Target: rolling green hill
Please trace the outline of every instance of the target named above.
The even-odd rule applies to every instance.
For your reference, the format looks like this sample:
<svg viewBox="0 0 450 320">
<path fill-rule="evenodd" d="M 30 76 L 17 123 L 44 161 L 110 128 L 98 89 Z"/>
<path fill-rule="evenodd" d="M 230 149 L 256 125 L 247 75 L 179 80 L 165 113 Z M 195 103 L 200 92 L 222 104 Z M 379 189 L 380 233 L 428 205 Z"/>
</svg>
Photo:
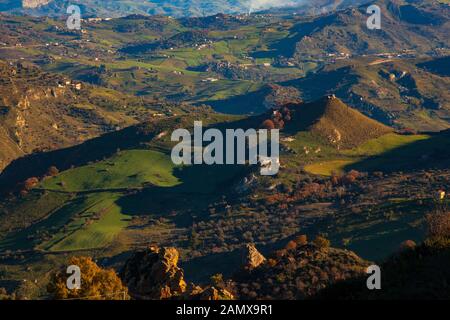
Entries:
<svg viewBox="0 0 450 320">
<path fill-rule="evenodd" d="M 161 133 L 170 131 L 177 127 L 192 126 L 193 115 L 186 115 L 146 123 L 102 136 L 71 148 L 29 156 L 14 162 L 0 175 L 0 182 L 5 189 L 32 176 L 42 176 L 52 164 L 62 171 L 54 177 L 44 177 L 31 193 L 13 207 L 26 206 L 48 195 L 63 196 L 54 206 L 48 199 L 48 209 L 41 211 L 39 221 L 10 234 L 1 242 L 3 250 L 15 248 L 57 251 L 84 250 L 108 247 L 126 228 L 133 216 L 163 216 L 173 211 L 184 211 L 187 200 L 190 209 L 204 210 L 210 202 L 220 198 L 220 194 L 233 192 L 230 187 L 249 173 L 250 168 L 235 166 L 209 166 L 175 167 L 168 156 L 171 144 Z M 333 97 L 326 97 L 318 101 L 288 106 L 291 111 L 291 118 L 282 131 L 283 137 L 294 136 L 294 142 L 285 144 L 299 153 L 295 154 L 283 153 L 281 159 L 286 167 L 277 179 L 283 181 L 284 177 L 299 160 L 305 166 L 306 171 L 325 175 L 332 171 L 349 170 L 345 166 L 362 170 L 381 170 L 395 158 L 399 166 L 407 168 L 399 159 L 407 161 L 419 156 L 418 149 L 425 155 L 427 148 L 431 151 L 439 144 L 432 139 L 438 139 L 440 148 L 447 149 L 448 135 L 432 137 L 428 136 L 403 136 L 392 133 L 391 129 L 368 118 Z M 222 129 L 246 126 L 257 123 L 270 116 L 271 112 L 242 121 L 210 112 L 199 112 L 198 117 L 211 125 Z M 309 165 L 302 153 L 302 145 L 319 147 L 324 150 L 315 156 L 326 156 L 328 163 L 318 158 Z M 187 217 L 182 214 L 176 221 L 182 225 Z M 25 240 L 30 237 L 34 239 L 31 243 Z M 418 161 L 412 164 L 419 166 Z"/>
<path fill-rule="evenodd" d="M 174 166 L 168 154 L 172 144 L 162 132 L 168 132 L 178 127 L 190 127 L 195 119 L 219 129 L 254 126 L 273 115 L 272 111 L 249 118 L 225 116 L 206 110 L 165 119 L 157 119 L 102 136 L 71 148 L 29 156 L 13 162 L 0 176 L 3 188 L 31 176 L 42 176 L 50 165 L 56 165 L 61 171 L 52 177 L 44 177 L 39 184 L 21 196 L 5 196 L 0 203 L 0 256 L 13 252 L 19 252 L 25 255 L 45 254 L 59 260 L 60 254 L 89 254 L 120 262 L 127 251 L 145 247 L 152 243 L 170 243 L 180 248 L 188 268 L 198 265 L 203 257 L 215 260 L 207 266 L 207 274 L 225 272 L 228 250 L 213 258 L 218 246 L 217 225 L 228 231 L 223 236 L 232 252 L 251 231 L 257 243 L 271 242 L 268 248 L 276 248 L 298 232 L 298 227 L 288 227 L 295 221 L 313 219 L 314 224 L 302 223 L 302 232 L 311 234 L 328 229 L 329 237 L 340 247 L 343 243 L 365 257 L 383 257 L 395 248 L 396 242 L 408 237 L 419 240 L 422 236 L 421 220 L 431 201 L 425 198 L 422 206 L 410 211 L 411 201 L 399 195 L 397 200 L 385 200 L 357 216 L 341 213 L 338 218 L 326 215 L 327 210 L 336 211 L 328 202 L 335 200 L 340 187 L 333 188 L 316 203 L 302 200 L 293 207 L 286 201 L 289 213 L 257 231 L 250 226 L 277 218 L 270 212 L 279 212 L 269 201 L 274 192 L 269 186 L 282 184 L 289 188 L 302 189 L 307 180 L 295 180 L 310 172 L 317 185 L 326 184 L 326 178 L 314 178 L 355 168 L 369 171 L 410 170 L 412 176 L 418 168 L 447 168 L 450 157 L 442 152 L 448 149 L 448 135 L 401 135 L 348 107 L 338 99 L 327 97 L 315 102 L 287 105 L 291 116 L 282 132 L 281 172 L 268 180 L 258 176 L 254 168 L 243 166 Z M 381 180 L 376 179 L 369 183 L 375 188 L 386 188 L 385 183 L 399 192 L 401 180 L 387 177 Z M 326 139 L 333 128 L 341 132 L 340 148 Z M 360 186 L 349 186 L 349 198 Z M 422 156 L 438 159 L 436 154 L 440 154 L 441 160 L 427 161 Z M 301 219 L 288 218 L 294 213 L 302 215 Z M 43 263 L 42 258 L 35 257 L 36 266 Z M 385 218 L 387 208 L 396 211 Z M 240 191 L 246 185 L 251 194 Z M 328 162 L 328 170 L 320 166 Z"/>
<path fill-rule="evenodd" d="M 4 45 L 0 49 L 0 57 L 12 60 L 16 57 L 25 58 L 49 72 L 62 74 L 70 78 L 134 95 L 156 99 L 162 97 L 171 101 L 210 105 L 220 112 L 243 114 L 264 112 L 274 94 L 268 88 L 282 85 L 275 92 L 283 101 L 286 94 L 296 96 L 306 101 L 315 100 L 325 95 L 334 94 L 367 115 L 388 125 L 400 128 L 410 128 L 421 131 L 448 129 L 448 77 L 423 65 L 434 60 L 445 62 L 448 51 L 448 6 L 432 1 L 411 4 L 400 1 L 382 1 L 386 29 L 369 31 L 365 25 L 366 18 L 365 7 L 326 13 L 316 16 L 264 14 L 245 16 L 218 15 L 206 17 L 175 19 L 167 17 L 134 15 L 106 21 L 84 21 L 82 33 L 64 31 L 64 22 L 41 18 L 1 16 L 0 30 L 4 36 Z M 434 17 L 432 23 L 407 18 L 410 10 Z M 17 28 L 18 23 L 25 27 Z"/>
<path fill-rule="evenodd" d="M 360 1 L 314 1 L 298 7 L 273 9 L 250 15 L 219 14 L 205 17 L 202 12 L 231 11 L 243 2 L 162 1 L 156 10 L 155 1 L 95 1 L 83 1 L 83 31 L 67 31 L 64 19 L 50 18 L 70 2 L 56 1 L 24 12 L 45 16 L 0 14 L 0 170 L 0 220 L 0 287 L 27 293 L 27 297 L 44 299 L 49 272 L 63 264 L 68 256 L 91 255 L 98 265 L 120 269 L 131 252 L 153 246 L 178 248 L 182 265 L 195 283 L 208 284 L 212 275 L 230 276 L 245 244 L 253 243 L 264 253 L 275 252 L 277 259 L 268 262 L 269 277 L 257 274 L 258 281 L 272 280 L 264 286 L 265 295 L 288 284 L 307 290 L 311 281 L 319 285 L 328 275 L 339 278 L 332 268 L 323 273 L 319 263 L 353 259 L 346 249 L 379 265 L 407 239 L 419 243 L 426 239 L 426 214 L 447 210 L 450 199 L 440 197 L 450 184 L 450 105 L 448 68 L 449 46 L 448 41 L 449 15 L 448 2 L 382 0 L 383 29 L 370 31 L 365 27 L 366 7 L 348 8 Z M 178 128 L 192 129 L 194 121 L 203 121 L 203 128 L 227 129 L 280 128 L 280 172 L 275 176 L 261 176 L 259 165 L 173 165 L 171 133 Z M 321 257 L 310 276 L 307 269 L 298 280 L 295 275 L 308 256 L 326 252 L 305 245 L 292 249 L 300 235 L 327 237 L 333 248 Z M 149 13 L 197 16 L 179 18 L 145 15 Z M 110 19 L 87 19 L 94 15 L 122 17 Z M 255 296 L 253 292 L 239 289 L 243 297 Z M 352 268 L 339 263 L 341 273 Z M 293 256 L 301 258 L 294 265 L 290 262 Z M 135 13 L 122 18 L 123 11 Z M 258 289 L 251 283 L 246 288 Z"/>
<path fill-rule="evenodd" d="M 402 128 L 411 128 L 421 131 L 432 131 L 448 129 L 449 104 L 450 98 L 448 94 L 449 79 L 418 67 L 434 61 L 428 59 L 424 62 L 416 59 L 401 59 L 397 58 L 387 59 L 372 57 L 368 58 L 356 59 L 327 66 L 318 72 L 307 77 L 282 83 L 286 86 L 293 87 L 300 91 L 300 97 L 305 100 L 317 99 L 325 94 L 334 94 L 359 110 L 375 119 L 391 126 Z"/>
</svg>

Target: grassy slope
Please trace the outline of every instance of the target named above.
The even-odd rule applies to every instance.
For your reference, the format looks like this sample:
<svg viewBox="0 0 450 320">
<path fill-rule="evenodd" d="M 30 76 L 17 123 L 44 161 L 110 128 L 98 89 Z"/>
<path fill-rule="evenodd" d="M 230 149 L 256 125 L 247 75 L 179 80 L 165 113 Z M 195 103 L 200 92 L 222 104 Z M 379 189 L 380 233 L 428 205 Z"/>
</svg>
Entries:
<svg viewBox="0 0 450 320">
<path fill-rule="evenodd" d="M 134 188 L 141 187 L 148 182 L 160 186 L 173 186 L 180 182 L 171 174 L 174 167 L 168 156 L 158 152 L 147 150 L 130 150 L 120 153 L 107 160 L 97 163 L 66 171 L 54 178 L 50 178 L 43 183 L 41 187 L 47 190 L 59 190 L 69 192 L 91 191 L 101 189 Z"/>
<path fill-rule="evenodd" d="M 420 141 L 426 140 L 431 137 L 427 135 L 402 135 L 391 133 L 380 137 L 370 140 L 356 148 L 349 150 L 345 150 L 335 155 L 338 159 L 325 161 L 321 161 L 305 166 L 305 170 L 310 173 L 329 176 L 334 173 L 341 173 L 351 168 L 355 164 L 366 158 L 383 155 L 383 154 L 401 147 Z M 379 170 L 382 170 L 385 166 L 389 164 L 390 158 L 384 163 L 380 163 Z M 362 165 L 361 170 L 368 169 L 363 166 Z M 405 154 L 406 158 L 409 155 Z"/>
<path fill-rule="evenodd" d="M 392 129 L 363 115 L 354 109 L 347 106 L 338 99 L 330 99 L 323 106 L 323 112 L 319 107 L 319 105 L 313 104 L 310 107 L 313 112 L 318 109 L 322 114 L 312 126 L 311 131 L 325 138 L 334 140 L 333 144 L 337 145 L 341 149 L 352 149 L 371 139 L 379 137 L 392 131 Z"/>
<path fill-rule="evenodd" d="M 88 225 L 80 225 L 78 229 L 68 235 L 64 233 L 60 235 L 61 239 L 60 241 L 54 241 L 45 244 L 44 248 L 46 248 L 50 251 L 71 251 L 78 250 L 97 249 L 107 247 L 118 233 L 119 234 L 128 224 L 130 217 L 122 213 L 120 207 L 115 204 L 115 202 L 119 197 L 119 195 L 107 194 L 102 197 L 105 199 L 89 209 L 92 212 L 98 212 L 101 214 L 101 218 Z M 58 235 L 55 235 L 56 239 L 58 239 Z"/>
<path fill-rule="evenodd" d="M 171 161 L 170 157 L 160 152 L 134 149 L 122 151 L 108 159 L 61 172 L 58 176 L 44 180 L 38 188 L 46 190 L 47 194 L 65 195 L 78 194 L 74 200 L 68 202 L 61 208 L 51 213 L 40 222 L 19 231 L 11 233 L 0 242 L 1 251 L 12 249 L 37 249 L 52 252 L 98 249 L 108 247 L 118 234 L 125 230 L 131 215 L 157 215 L 188 204 L 193 208 L 205 206 L 215 195 L 216 189 L 225 185 L 234 177 L 242 173 L 242 168 L 228 166 L 224 168 L 210 167 L 185 167 L 175 168 Z M 136 195 L 127 195 L 128 191 L 135 189 Z M 143 186 L 148 187 L 140 193 Z M 29 241 L 31 235 L 33 235 L 33 241 Z"/>
</svg>

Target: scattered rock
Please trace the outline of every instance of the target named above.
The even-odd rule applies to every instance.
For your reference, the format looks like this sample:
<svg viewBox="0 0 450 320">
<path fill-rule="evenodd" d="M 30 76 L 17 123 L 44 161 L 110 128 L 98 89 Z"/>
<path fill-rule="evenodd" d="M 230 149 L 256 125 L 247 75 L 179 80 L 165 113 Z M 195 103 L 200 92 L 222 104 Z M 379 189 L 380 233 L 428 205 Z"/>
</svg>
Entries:
<svg viewBox="0 0 450 320">
<path fill-rule="evenodd" d="M 266 258 L 259 252 L 253 244 L 247 244 L 244 249 L 243 252 L 243 266 L 245 270 L 252 270 L 258 267 L 262 264 L 266 262 Z"/>
<path fill-rule="evenodd" d="M 217 289 L 213 287 L 210 287 L 206 289 L 199 295 L 199 300 L 215 300 L 213 301 L 222 300 L 233 300 L 234 296 L 229 292 L 225 289 Z"/>
<path fill-rule="evenodd" d="M 217 288 L 210 286 L 206 288 L 202 288 L 191 283 L 190 283 L 185 293 L 182 298 L 186 300 L 208 300 L 212 301 L 225 300 L 233 300 L 235 299 L 234 295 L 227 290 L 222 288 Z"/>
</svg>

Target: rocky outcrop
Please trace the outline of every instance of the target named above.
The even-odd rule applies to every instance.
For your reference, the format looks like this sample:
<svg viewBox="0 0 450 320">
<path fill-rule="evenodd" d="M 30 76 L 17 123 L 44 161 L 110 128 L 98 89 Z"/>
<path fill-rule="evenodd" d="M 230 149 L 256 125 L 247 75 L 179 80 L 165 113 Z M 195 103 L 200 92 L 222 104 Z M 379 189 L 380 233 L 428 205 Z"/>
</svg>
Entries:
<svg viewBox="0 0 450 320">
<path fill-rule="evenodd" d="M 261 299 L 265 300 L 278 299 L 284 300 L 307 299 L 314 296 L 321 290 L 337 282 L 348 279 L 364 276 L 369 263 L 350 251 L 332 248 L 317 241 L 311 244 L 301 244 L 277 251 L 271 255 L 266 263 L 251 271 L 242 271 L 234 276 L 235 285 L 233 291 L 239 299 Z"/>
<path fill-rule="evenodd" d="M 217 289 L 213 287 L 208 287 L 207 289 L 203 290 L 199 297 L 200 300 L 215 300 L 213 301 L 222 300 L 233 300 L 234 296 L 229 292 L 225 289 Z"/>
<path fill-rule="evenodd" d="M 259 252 L 253 244 L 247 244 L 243 250 L 242 257 L 243 262 L 243 266 L 245 270 L 252 270 L 258 267 L 265 262 L 266 262 L 266 258 Z"/>
<path fill-rule="evenodd" d="M 178 251 L 174 248 L 165 248 L 151 247 L 143 251 L 136 252 L 126 263 L 121 273 L 121 277 L 128 287 L 132 296 L 139 298 L 155 299 L 155 300 L 172 298 L 180 295 L 186 291 L 186 283 L 184 279 L 184 274 L 182 269 L 178 267 L 179 255 Z"/>
<path fill-rule="evenodd" d="M 188 300 L 207 300 L 211 301 L 228 300 L 233 300 L 235 299 L 234 295 L 227 290 L 222 288 L 216 288 L 211 286 L 204 288 L 195 285 L 191 283 L 188 286 L 188 288 L 182 298 Z"/>
<path fill-rule="evenodd" d="M 126 263 L 120 274 L 121 279 L 127 286 L 132 297 L 136 299 L 148 299 L 155 300 L 170 299 L 193 300 L 234 300 L 233 294 L 222 288 L 217 288 L 210 286 L 203 288 L 192 283 L 186 284 L 183 270 L 178 267 L 179 253 L 176 248 L 165 248 L 151 247 L 143 251 L 136 252 Z"/>
<path fill-rule="evenodd" d="M 36 67 L 20 63 L 8 63 L 0 61 L 0 136 L 1 140 L 0 165 L 0 172 L 12 161 L 24 155 L 69 147 L 114 130 L 118 126 L 123 128 L 136 122 L 127 115 L 125 111 L 117 109 L 123 104 L 114 99 L 101 102 L 93 95 L 90 87 L 84 87 L 82 93 L 76 88 L 76 84 L 64 76 L 44 72 Z M 104 106 L 112 107 L 114 111 L 106 110 Z M 122 97 L 122 94 L 117 93 L 117 97 Z"/>
</svg>

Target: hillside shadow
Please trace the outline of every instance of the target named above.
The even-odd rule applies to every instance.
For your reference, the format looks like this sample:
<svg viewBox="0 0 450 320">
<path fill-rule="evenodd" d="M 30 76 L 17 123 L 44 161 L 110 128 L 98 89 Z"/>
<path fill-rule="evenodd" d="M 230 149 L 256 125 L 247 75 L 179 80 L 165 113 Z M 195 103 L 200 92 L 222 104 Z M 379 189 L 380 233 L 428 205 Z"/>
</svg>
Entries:
<svg viewBox="0 0 450 320">
<path fill-rule="evenodd" d="M 225 195 L 230 196 L 234 195 L 234 188 L 243 178 L 256 169 L 256 166 L 219 164 L 211 165 L 201 164 L 178 167 L 174 169 L 173 174 L 181 183 L 171 187 L 150 186 L 137 193 L 127 195 L 121 198 L 116 202 L 121 208 L 124 214 L 133 216 L 146 215 L 157 217 L 164 217 L 173 221 L 177 226 L 182 227 L 191 226 L 194 219 L 204 214 L 210 204 L 220 199 Z M 217 129 L 225 135 L 226 129 L 240 129 L 257 128 L 263 119 L 259 117 L 251 117 L 231 122 L 221 122 L 203 129 L 213 128 Z M 225 161 L 226 150 L 224 148 L 223 153 Z M 248 160 L 248 148 L 245 155 Z"/>
<path fill-rule="evenodd" d="M 226 278 L 231 278 L 232 275 L 239 271 L 243 263 L 243 252 L 241 247 L 232 251 L 220 253 L 210 254 L 201 257 L 195 258 L 185 261 L 181 261 L 180 266 L 183 268 L 186 280 L 190 282 L 204 284 L 210 283 L 211 276 L 218 274 L 222 274 Z M 283 248 L 289 240 L 291 238 L 288 238 L 277 241 L 276 243 L 264 245 L 258 245 L 257 248 L 260 253 L 266 257 L 270 256 L 274 251 Z"/>
<path fill-rule="evenodd" d="M 335 70 L 327 71 L 318 71 L 306 77 L 280 82 L 276 82 L 276 84 L 285 87 L 292 87 L 299 90 L 301 99 L 305 101 L 314 101 L 326 95 L 335 94 L 343 98 L 348 96 L 348 92 L 352 85 L 358 81 L 357 76 L 353 71 L 351 67 L 346 66 Z M 228 114 L 242 115 L 249 114 L 260 114 L 268 110 L 263 106 L 266 96 L 270 93 L 270 89 L 264 87 L 256 91 L 227 98 L 218 100 L 213 100 L 205 101 L 205 103 L 211 106 L 215 111 Z"/>
<path fill-rule="evenodd" d="M 367 158 L 343 168 L 347 171 L 354 169 L 361 171 L 380 171 L 391 172 L 400 171 L 404 172 L 421 169 L 445 169 L 450 168 L 450 130 L 438 133 L 432 133 L 429 139 L 417 141 L 412 143 L 392 150 L 379 155 Z"/>
<path fill-rule="evenodd" d="M 267 90 L 264 88 L 256 91 L 219 100 L 209 100 L 204 103 L 209 105 L 217 112 L 236 115 L 254 114 L 258 114 L 262 113 L 267 110 L 263 105 L 264 96 Z"/>
<path fill-rule="evenodd" d="M 17 184 L 31 177 L 35 177 L 44 176 L 50 166 L 56 166 L 61 171 L 67 170 L 74 166 L 81 166 L 113 156 L 119 150 L 131 149 L 138 146 L 141 142 L 150 141 L 155 134 L 138 134 L 136 127 L 129 127 L 117 132 L 107 133 L 97 138 L 92 139 L 78 145 L 53 151 L 34 153 L 12 161 L 0 174 L 0 192 L 9 191 Z"/>
<path fill-rule="evenodd" d="M 335 23 L 336 17 L 332 15 L 320 17 L 311 21 L 298 23 L 292 27 L 289 31 L 290 36 L 284 38 L 280 40 L 275 42 L 268 47 L 269 51 L 260 51 L 253 53 L 252 57 L 257 58 L 273 58 L 278 56 L 282 56 L 290 58 L 294 56 L 296 52 L 297 48 L 297 43 L 301 41 L 304 37 L 309 35 L 314 32 L 319 30 L 326 26 Z"/>
<path fill-rule="evenodd" d="M 345 96 L 353 83 L 357 82 L 357 76 L 353 71 L 351 66 L 345 66 L 337 69 L 328 71 L 319 70 L 307 77 L 286 81 L 279 84 L 283 86 L 291 86 L 300 90 L 302 99 L 305 100 L 315 100 L 328 94 L 335 94 Z"/>
<path fill-rule="evenodd" d="M 174 171 L 174 176 L 178 178 L 182 183 L 178 185 L 171 187 L 150 186 L 139 192 L 121 197 L 116 203 L 124 214 L 132 216 L 139 216 L 146 215 L 156 217 L 163 217 L 169 219 L 179 227 L 187 227 L 192 225 L 193 219 L 205 213 L 208 205 L 222 198 L 223 196 L 232 192 L 230 187 L 236 184 L 253 169 L 247 166 L 229 165 L 193 165 L 181 168 Z"/>
<path fill-rule="evenodd" d="M 205 256 L 188 260 L 186 261 L 181 260 L 180 266 L 184 271 L 185 278 L 188 282 L 192 282 L 198 284 L 208 284 L 212 275 L 217 274 L 222 274 L 226 278 L 230 278 L 234 272 L 238 269 L 241 264 L 242 258 L 241 250 L 238 249 L 231 252 L 212 254 Z"/>
<path fill-rule="evenodd" d="M 435 74 L 439 76 L 448 77 L 450 77 L 450 56 L 446 56 L 446 57 L 439 58 L 417 64 L 418 67 Z"/>
</svg>

